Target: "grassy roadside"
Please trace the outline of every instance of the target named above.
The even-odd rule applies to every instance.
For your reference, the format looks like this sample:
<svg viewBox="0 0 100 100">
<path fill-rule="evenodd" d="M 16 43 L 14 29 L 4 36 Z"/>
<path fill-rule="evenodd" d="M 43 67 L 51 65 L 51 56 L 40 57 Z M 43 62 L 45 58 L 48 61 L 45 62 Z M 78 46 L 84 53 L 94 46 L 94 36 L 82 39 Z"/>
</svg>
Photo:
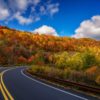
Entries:
<svg viewBox="0 0 100 100">
<path fill-rule="evenodd" d="M 75 76 L 74 79 L 73 81 L 73 79 L 71 74 L 70 74 L 69 70 L 64 70 L 66 71 L 58 69 L 53 67 L 47 66 L 42 66 L 34 65 L 28 69 L 27 72 L 31 74 L 33 76 L 35 76 L 42 79 L 46 79 L 45 80 L 57 85 L 58 87 L 59 85 L 65 88 L 68 87 L 66 88 L 71 88 L 78 91 L 85 92 L 87 94 L 89 94 L 93 96 L 98 96 L 98 94 L 89 92 L 88 90 L 87 93 L 85 89 L 85 91 L 79 88 L 80 87 L 71 86 L 71 85 L 66 83 L 65 85 L 65 83 L 61 83 L 52 79 L 49 79 L 45 77 L 47 76 L 60 79 L 72 81 L 85 85 L 86 85 L 99 88 L 100 88 L 100 86 L 94 82 L 94 85 L 93 82 L 91 86 L 90 83 L 89 85 L 88 84 L 88 83 L 85 83 L 85 80 L 83 83 L 83 78 L 81 82 L 79 78 L 80 77 Z M 77 77 L 76 79 L 75 81 L 75 77 Z M 69 72 L 69 76 L 68 73 L 68 71 Z"/>
</svg>

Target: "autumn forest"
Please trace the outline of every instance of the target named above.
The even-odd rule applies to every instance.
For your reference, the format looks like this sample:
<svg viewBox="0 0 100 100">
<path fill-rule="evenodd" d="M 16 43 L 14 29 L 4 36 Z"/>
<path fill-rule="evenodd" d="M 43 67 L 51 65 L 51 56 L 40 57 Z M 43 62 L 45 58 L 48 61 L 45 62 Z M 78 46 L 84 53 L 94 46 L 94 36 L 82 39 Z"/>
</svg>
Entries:
<svg viewBox="0 0 100 100">
<path fill-rule="evenodd" d="M 88 38 L 82 38 L 78 39 L 67 37 L 63 37 L 48 35 L 43 35 L 45 34 L 39 35 L 38 33 L 36 34 L 29 32 L 20 31 L 3 26 L 0 26 L 0 65 L 4 66 L 8 66 L 10 65 L 12 66 L 27 65 L 32 67 L 28 70 L 31 74 L 38 73 L 55 77 L 58 77 L 63 79 L 67 79 L 72 81 L 79 82 L 93 86 L 100 86 L 100 41 Z"/>
</svg>

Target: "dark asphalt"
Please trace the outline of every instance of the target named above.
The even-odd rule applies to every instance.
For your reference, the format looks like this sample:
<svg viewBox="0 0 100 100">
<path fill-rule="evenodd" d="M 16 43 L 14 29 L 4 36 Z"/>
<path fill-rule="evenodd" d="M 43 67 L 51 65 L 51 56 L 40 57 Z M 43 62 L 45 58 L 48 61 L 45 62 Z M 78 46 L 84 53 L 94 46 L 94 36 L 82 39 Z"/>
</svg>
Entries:
<svg viewBox="0 0 100 100">
<path fill-rule="evenodd" d="M 15 100 L 90 100 L 85 98 L 88 96 L 85 97 L 84 95 L 84 97 L 80 96 L 76 93 L 76 94 L 71 93 L 67 91 L 66 92 L 57 88 L 55 88 L 49 85 L 49 86 L 36 80 L 37 79 L 33 79 L 33 80 L 24 75 L 21 70 L 25 68 L 15 68 L 17 69 L 13 69 L 6 72 L 5 73 L 3 77 L 4 82 L 7 88 Z M 91 100 L 95 100 L 97 99 L 91 98 Z"/>
</svg>

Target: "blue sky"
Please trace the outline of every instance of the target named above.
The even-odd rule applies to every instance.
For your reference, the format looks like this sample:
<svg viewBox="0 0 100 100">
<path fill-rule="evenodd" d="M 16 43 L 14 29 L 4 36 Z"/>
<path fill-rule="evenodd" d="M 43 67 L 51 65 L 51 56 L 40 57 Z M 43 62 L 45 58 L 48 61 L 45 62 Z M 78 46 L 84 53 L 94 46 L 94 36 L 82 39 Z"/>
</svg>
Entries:
<svg viewBox="0 0 100 100">
<path fill-rule="evenodd" d="M 40 27 L 41 29 L 41 26 L 45 25 L 48 27 L 52 27 L 56 31 L 59 36 L 72 36 L 72 35 L 76 37 L 76 36 L 81 37 L 83 36 L 97 38 L 99 34 L 99 38 L 100 36 L 100 31 L 97 32 L 98 27 L 100 30 L 100 26 L 97 27 L 98 21 L 100 24 L 100 0 L 27 0 L 0 0 L 0 11 L 3 11 L 4 9 L 5 13 L 3 12 L 0 13 L 0 23 L 1 25 L 5 25 L 9 27 L 19 29 L 19 30 L 32 31 L 39 28 Z M 88 26 L 85 28 L 83 27 L 89 24 L 92 27 L 95 27 L 92 32 L 88 31 L 92 34 L 84 34 L 84 32 L 88 32 L 85 30 L 90 30 Z M 80 24 L 83 22 L 84 22 L 84 26 L 83 23 L 80 27 Z M 96 22 L 96 25 L 93 23 Z M 96 30 L 96 33 L 93 32 Z M 41 6 L 41 10 L 40 12 L 40 8 Z M 78 34 L 79 35 L 74 35 L 76 34 Z M 43 29 L 46 27 L 42 28 Z M 83 30 L 85 31 L 80 31 Z M 28 2 L 29 1 L 31 2 Z M 44 8 L 46 9 L 43 9 Z M 89 20 L 89 23 L 88 22 Z M 95 34 L 97 35 L 94 35 Z"/>
</svg>

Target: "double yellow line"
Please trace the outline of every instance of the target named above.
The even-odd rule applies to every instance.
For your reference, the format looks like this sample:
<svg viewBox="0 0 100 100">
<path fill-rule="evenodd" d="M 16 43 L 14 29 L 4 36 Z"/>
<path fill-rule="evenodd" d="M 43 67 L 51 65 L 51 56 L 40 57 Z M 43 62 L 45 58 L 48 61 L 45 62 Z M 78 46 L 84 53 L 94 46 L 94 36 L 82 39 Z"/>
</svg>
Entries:
<svg viewBox="0 0 100 100">
<path fill-rule="evenodd" d="M 7 70 L 3 71 L 0 75 L 0 89 L 5 100 L 14 100 L 14 98 L 13 98 L 8 90 L 5 85 L 3 80 L 3 76 L 6 71 L 9 71 Z"/>
</svg>

